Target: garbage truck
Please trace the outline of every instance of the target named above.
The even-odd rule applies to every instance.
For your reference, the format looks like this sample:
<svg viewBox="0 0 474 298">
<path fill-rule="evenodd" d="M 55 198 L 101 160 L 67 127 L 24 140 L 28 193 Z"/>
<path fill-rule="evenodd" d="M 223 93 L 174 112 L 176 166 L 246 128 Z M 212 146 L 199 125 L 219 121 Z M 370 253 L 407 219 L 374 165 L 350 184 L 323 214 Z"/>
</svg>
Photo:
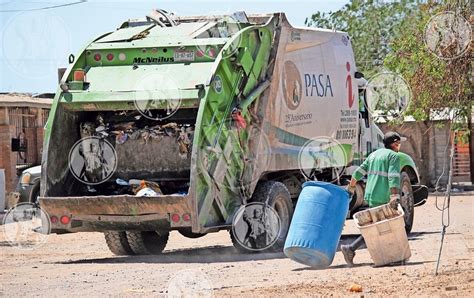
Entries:
<svg viewBox="0 0 474 298">
<path fill-rule="evenodd" d="M 343 32 L 313 28 L 294 28 L 283 13 L 248 15 L 243 12 L 216 16 L 176 16 L 158 8 L 145 18 L 125 21 L 118 29 L 95 38 L 77 54 L 69 57 L 69 65 L 61 79 L 45 129 L 42 169 L 40 205 L 50 218 L 43 225 L 50 233 L 103 232 L 109 249 L 117 255 L 158 254 L 164 250 L 171 230 L 177 231 L 186 237 L 197 238 L 212 232 L 231 230 L 233 219 L 239 208 L 253 202 L 265 203 L 274 209 L 280 218 L 277 240 L 268 250 L 282 249 L 302 183 L 308 180 L 327 181 L 341 185 L 347 183 L 352 172 L 369 153 L 382 146 L 382 133 L 366 110 L 363 73 L 357 72 L 350 37 Z M 427 192 L 413 192 L 422 188 L 415 164 L 408 155 L 400 153 L 402 205 L 406 212 L 407 230 L 411 229 L 414 204 L 426 198 Z M 364 185 L 362 181 L 353 197 L 348 215 L 364 207 Z M 231 233 L 232 242 L 240 251 L 246 249 Z"/>
</svg>

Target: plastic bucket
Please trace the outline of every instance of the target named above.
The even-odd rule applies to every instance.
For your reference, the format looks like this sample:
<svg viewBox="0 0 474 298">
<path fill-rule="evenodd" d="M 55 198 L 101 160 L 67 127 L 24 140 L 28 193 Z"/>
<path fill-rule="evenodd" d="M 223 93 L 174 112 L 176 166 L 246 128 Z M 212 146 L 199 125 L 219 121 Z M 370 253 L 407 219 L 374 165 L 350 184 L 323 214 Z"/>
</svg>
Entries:
<svg viewBox="0 0 474 298">
<path fill-rule="evenodd" d="M 405 230 L 404 213 L 400 207 L 398 211 L 393 210 L 387 205 L 382 205 L 377 207 L 358 212 L 353 216 L 357 226 L 360 230 L 375 266 L 382 266 L 388 264 L 407 260 L 411 255 L 411 251 L 409 245 L 407 235 Z"/>
<path fill-rule="evenodd" d="M 349 194 L 342 188 L 330 183 L 310 181 L 303 184 L 303 188 L 300 194 L 291 223 L 284 248 L 284 252 L 286 256 L 295 261 L 316 268 L 326 268 L 332 263 L 343 228 L 349 205 Z"/>
</svg>

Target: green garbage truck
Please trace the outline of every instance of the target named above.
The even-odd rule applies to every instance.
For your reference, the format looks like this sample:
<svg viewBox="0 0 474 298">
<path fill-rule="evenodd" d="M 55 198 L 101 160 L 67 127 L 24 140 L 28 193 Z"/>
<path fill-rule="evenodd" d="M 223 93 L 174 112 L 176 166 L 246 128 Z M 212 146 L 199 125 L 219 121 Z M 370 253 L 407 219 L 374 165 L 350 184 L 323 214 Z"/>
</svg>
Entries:
<svg viewBox="0 0 474 298">
<path fill-rule="evenodd" d="M 40 205 L 50 218 L 47 224 L 51 233 L 102 232 L 111 251 L 117 255 L 162 253 L 171 230 L 176 230 L 187 237 L 196 238 L 212 232 L 231 229 L 234 216 L 241 207 L 252 202 L 266 203 L 276 211 L 280 219 L 277 240 L 269 249 L 282 249 L 302 183 L 307 180 L 327 181 L 344 185 L 357 165 L 372 151 L 382 146 L 382 133 L 366 110 L 363 74 L 357 72 L 350 38 L 346 33 L 313 28 L 294 28 L 283 13 L 247 15 L 243 12 L 217 16 L 178 17 L 158 9 L 145 18 L 125 21 L 116 31 L 103 34 L 89 43 L 76 56 L 70 55 L 70 63 L 60 82 L 45 130 L 42 168 Z M 411 229 L 414 205 L 428 196 L 422 189 L 415 164 L 408 155 L 401 153 L 402 204 L 406 211 L 407 230 Z M 352 201 L 350 214 L 364 207 L 363 196 L 364 186 L 361 182 Z M 247 249 L 230 233 L 234 244 L 239 249 Z"/>
</svg>

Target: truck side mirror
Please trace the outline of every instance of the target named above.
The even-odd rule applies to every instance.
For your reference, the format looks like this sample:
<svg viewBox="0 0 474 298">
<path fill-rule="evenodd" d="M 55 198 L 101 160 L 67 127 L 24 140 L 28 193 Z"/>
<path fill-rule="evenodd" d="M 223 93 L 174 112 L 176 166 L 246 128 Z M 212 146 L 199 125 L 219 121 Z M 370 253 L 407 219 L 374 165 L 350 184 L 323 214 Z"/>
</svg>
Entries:
<svg viewBox="0 0 474 298">
<path fill-rule="evenodd" d="M 364 74 L 360 72 L 356 71 L 354 75 L 356 79 L 364 78 Z"/>
</svg>

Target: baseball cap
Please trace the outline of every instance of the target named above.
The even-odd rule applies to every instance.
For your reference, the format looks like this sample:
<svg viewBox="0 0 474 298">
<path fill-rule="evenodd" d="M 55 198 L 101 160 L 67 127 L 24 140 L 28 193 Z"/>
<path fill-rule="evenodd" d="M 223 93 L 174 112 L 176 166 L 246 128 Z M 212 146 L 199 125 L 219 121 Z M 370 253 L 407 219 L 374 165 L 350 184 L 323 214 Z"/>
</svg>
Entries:
<svg viewBox="0 0 474 298">
<path fill-rule="evenodd" d="M 383 142 L 385 145 L 389 145 L 395 142 L 400 141 L 406 141 L 406 139 L 405 137 L 401 137 L 398 133 L 392 131 L 388 131 L 390 132 L 385 133 L 384 137 Z"/>
</svg>

